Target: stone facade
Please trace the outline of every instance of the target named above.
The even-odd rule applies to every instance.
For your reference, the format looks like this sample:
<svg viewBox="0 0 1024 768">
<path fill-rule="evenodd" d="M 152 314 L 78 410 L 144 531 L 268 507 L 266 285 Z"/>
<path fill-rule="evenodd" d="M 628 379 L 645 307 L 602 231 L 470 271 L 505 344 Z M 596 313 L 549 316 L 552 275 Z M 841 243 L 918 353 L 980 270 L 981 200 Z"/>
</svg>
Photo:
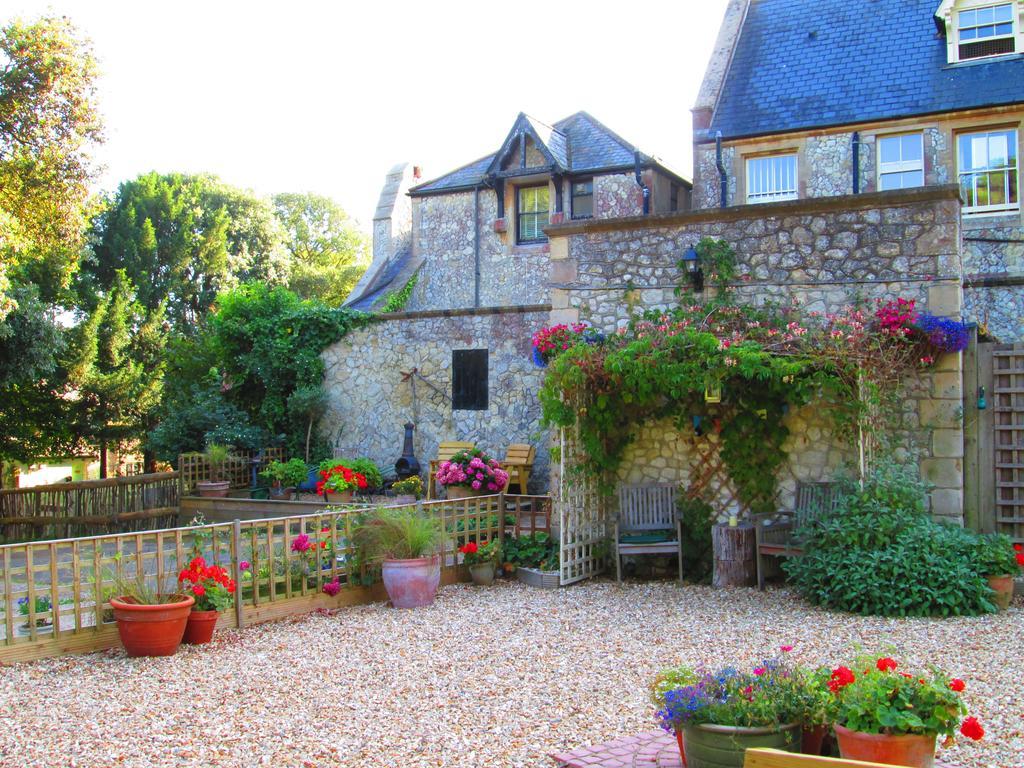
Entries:
<svg viewBox="0 0 1024 768">
<path fill-rule="evenodd" d="M 544 372 L 533 364 L 530 337 L 536 329 L 548 323 L 547 307 L 536 307 L 531 311 L 468 311 L 464 313 L 423 312 L 394 315 L 353 332 L 323 352 L 326 367 L 325 386 L 329 394 L 328 410 L 320 428 L 334 441 L 337 455 L 370 457 L 388 474 L 402 452 L 403 424 L 412 421 L 416 426 L 414 449 L 425 473 L 442 440 L 470 440 L 500 460 L 510 443 L 528 443 L 539 446 L 531 484 L 533 491 L 546 492 L 550 459 L 539 429 L 541 410 L 537 395 Z M 452 410 L 452 353 L 453 349 L 488 349 L 489 401 L 487 410 Z M 415 368 L 422 378 L 415 377 L 415 403 L 412 383 L 402 376 Z"/>
<path fill-rule="evenodd" d="M 672 306 L 680 273 L 676 265 L 682 253 L 705 236 L 727 240 L 737 252 L 741 280 L 734 286 L 740 299 L 756 303 L 769 299 L 800 303 L 806 311 L 831 312 L 849 304 L 856 298 L 914 297 L 923 311 L 956 316 L 961 313 L 960 206 L 955 188 L 946 187 L 801 201 L 608 222 L 571 223 L 552 229 L 552 320 L 559 322 L 585 320 L 608 333 L 628 323 L 628 311 Z M 919 459 L 922 472 L 937 486 L 931 501 L 934 515 L 961 521 L 963 435 L 960 355 L 950 355 L 906 385 L 907 403 L 901 424 L 895 426 L 910 455 Z M 838 442 L 811 408 L 788 413 L 790 463 L 780 478 L 783 504 L 791 501 L 797 480 L 827 480 L 851 456 L 849 447 Z M 692 434 L 681 434 L 668 422 L 643 428 L 624 467 L 622 480 L 686 482 L 693 461 Z"/>
<path fill-rule="evenodd" d="M 641 189 L 637 184 L 634 176 L 629 174 L 615 174 L 595 177 L 593 182 L 594 198 L 594 218 L 611 218 L 641 215 L 643 210 L 643 198 Z"/>
</svg>

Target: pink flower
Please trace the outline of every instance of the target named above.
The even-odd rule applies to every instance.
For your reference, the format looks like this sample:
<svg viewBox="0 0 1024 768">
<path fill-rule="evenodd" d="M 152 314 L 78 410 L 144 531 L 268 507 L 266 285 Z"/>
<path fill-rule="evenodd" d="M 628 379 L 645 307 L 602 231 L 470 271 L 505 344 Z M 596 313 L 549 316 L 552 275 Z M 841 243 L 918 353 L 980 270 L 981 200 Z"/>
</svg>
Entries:
<svg viewBox="0 0 1024 768">
<path fill-rule="evenodd" d="M 793 650 L 793 646 L 791 645 L 781 645 L 779 649 L 783 652 L 789 652 Z"/>
<path fill-rule="evenodd" d="M 245 571 L 249 570 L 251 568 L 251 564 L 247 561 L 240 561 L 239 566 L 240 570 Z"/>
<path fill-rule="evenodd" d="M 330 582 L 324 584 L 322 588 L 323 592 L 332 597 L 337 595 L 340 591 L 341 585 L 337 577 Z"/>
<path fill-rule="evenodd" d="M 481 482 L 477 480 L 474 480 L 471 484 L 471 485 L 474 490 L 479 490 L 481 487 Z"/>
<path fill-rule="evenodd" d="M 765 675 L 766 671 L 767 671 L 765 667 L 758 667 L 753 670 L 754 675 L 759 676 Z"/>
</svg>

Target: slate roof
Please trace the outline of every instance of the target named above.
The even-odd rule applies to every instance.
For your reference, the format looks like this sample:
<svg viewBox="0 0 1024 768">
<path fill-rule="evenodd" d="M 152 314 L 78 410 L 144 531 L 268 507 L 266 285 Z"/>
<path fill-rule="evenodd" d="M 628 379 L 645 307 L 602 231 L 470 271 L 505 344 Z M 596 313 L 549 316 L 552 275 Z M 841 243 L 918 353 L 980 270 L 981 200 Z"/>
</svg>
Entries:
<svg viewBox="0 0 1024 768">
<path fill-rule="evenodd" d="M 813 128 L 1024 102 L 1024 54 L 948 65 L 945 34 L 938 33 L 934 16 L 939 0 L 751 0 L 706 138 L 712 138 L 719 129 L 727 139 Z"/>
<path fill-rule="evenodd" d="M 589 114 L 583 110 L 550 125 L 522 114 L 556 160 L 569 173 L 585 173 L 589 171 L 633 168 L 635 147 Z M 483 179 L 497 151 L 442 176 L 419 185 L 410 190 L 411 195 L 445 192 L 471 188 Z M 654 158 L 641 152 L 641 161 L 645 166 L 654 165 L 687 186 L 690 182 L 662 165 Z"/>
</svg>

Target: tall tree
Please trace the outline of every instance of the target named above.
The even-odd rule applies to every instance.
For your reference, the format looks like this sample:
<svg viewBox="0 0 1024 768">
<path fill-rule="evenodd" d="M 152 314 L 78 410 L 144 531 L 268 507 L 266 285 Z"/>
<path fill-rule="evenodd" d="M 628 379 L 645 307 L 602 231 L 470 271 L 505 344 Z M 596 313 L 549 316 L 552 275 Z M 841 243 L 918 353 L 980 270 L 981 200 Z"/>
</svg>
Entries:
<svg viewBox="0 0 1024 768">
<path fill-rule="evenodd" d="M 118 271 L 122 270 L 137 289 L 137 299 L 149 313 L 164 305 L 168 319 L 174 329 L 186 335 L 193 333 L 211 308 L 218 293 L 247 279 L 280 284 L 286 272 L 286 255 L 281 245 L 281 231 L 268 204 L 248 193 L 225 185 L 214 176 L 150 173 L 121 184 L 116 194 L 94 221 L 92 252 L 83 259 L 80 292 L 85 302 L 95 308 L 97 300 L 88 298 L 109 290 L 114 285 Z"/>
<path fill-rule="evenodd" d="M 283 193 L 273 196 L 274 209 L 285 230 L 285 244 L 292 257 L 291 271 L 288 279 L 288 287 L 304 299 L 318 299 L 330 306 L 339 306 L 345 299 L 369 264 L 369 251 L 367 239 L 339 205 L 327 197 L 310 193 Z"/>
<path fill-rule="evenodd" d="M 87 216 L 88 187 L 95 170 L 90 152 L 102 139 L 101 121 L 95 106 L 96 64 L 89 44 L 81 39 L 67 18 L 43 18 L 33 22 L 15 20 L 0 29 L 0 321 L 15 307 L 10 290 L 11 277 L 38 284 L 43 300 L 52 301 L 67 284 L 77 262 Z"/>
</svg>

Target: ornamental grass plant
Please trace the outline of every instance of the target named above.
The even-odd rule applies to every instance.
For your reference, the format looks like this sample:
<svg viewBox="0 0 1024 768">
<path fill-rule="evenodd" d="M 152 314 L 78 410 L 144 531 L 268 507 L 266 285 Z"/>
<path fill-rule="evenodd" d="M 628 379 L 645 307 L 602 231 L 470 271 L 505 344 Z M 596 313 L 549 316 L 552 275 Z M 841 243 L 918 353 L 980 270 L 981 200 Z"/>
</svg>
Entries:
<svg viewBox="0 0 1024 768">
<path fill-rule="evenodd" d="M 353 539 L 363 562 L 383 557 L 387 559 L 417 559 L 435 554 L 443 542 L 443 531 L 439 520 L 421 513 L 412 507 L 379 508 L 366 515 L 364 520 L 353 530 Z"/>
</svg>

